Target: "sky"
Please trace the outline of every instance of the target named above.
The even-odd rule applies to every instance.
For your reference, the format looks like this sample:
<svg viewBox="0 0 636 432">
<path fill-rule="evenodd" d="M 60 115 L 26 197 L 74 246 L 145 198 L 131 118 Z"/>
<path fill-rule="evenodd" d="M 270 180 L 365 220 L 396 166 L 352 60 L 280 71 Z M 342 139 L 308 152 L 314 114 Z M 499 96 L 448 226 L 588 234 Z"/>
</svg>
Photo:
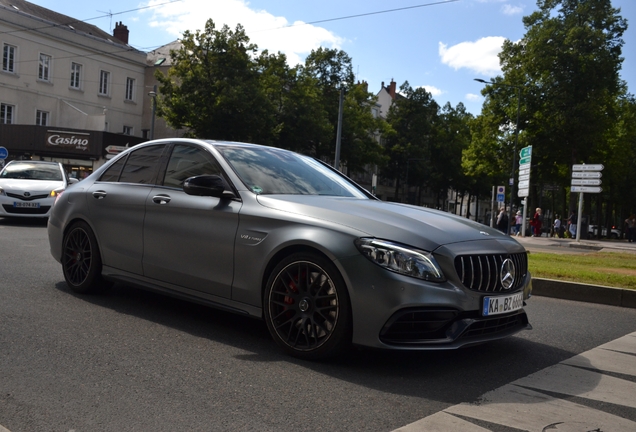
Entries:
<svg viewBox="0 0 636 432">
<path fill-rule="evenodd" d="M 233 29 L 241 23 L 252 42 L 262 49 L 285 53 L 291 66 L 302 62 L 311 51 L 321 46 L 343 50 L 351 57 L 356 80 L 368 82 L 370 92 L 379 93 L 383 82 L 386 86 L 393 80 L 400 86 L 407 80 L 412 88 L 425 87 L 441 107 L 449 101 L 454 108 L 461 101 L 472 114 L 479 115 L 484 99 L 480 92 L 484 85 L 473 80 L 477 78 L 488 81 L 501 74 L 497 55 L 504 40 L 518 41 L 525 33 L 522 18 L 537 10 L 536 0 L 390 0 L 215 0 L 143 0 L 138 2 L 127 0 L 30 0 L 35 4 L 92 24 L 111 34 L 116 22 L 121 22 L 129 28 L 129 44 L 139 50 L 147 52 L 178 39 L 185 31 L 203 30 L 206 21 L 211 18 L 219 29 L 224 23 Z M 622 78 L 627 84 L 630 93 L 636 93 L 636 0 L 612 0 L 612 6 L 621 9 L 621 15 L 628 20 L 628 29 L 624 35 Z"/>
</svg>

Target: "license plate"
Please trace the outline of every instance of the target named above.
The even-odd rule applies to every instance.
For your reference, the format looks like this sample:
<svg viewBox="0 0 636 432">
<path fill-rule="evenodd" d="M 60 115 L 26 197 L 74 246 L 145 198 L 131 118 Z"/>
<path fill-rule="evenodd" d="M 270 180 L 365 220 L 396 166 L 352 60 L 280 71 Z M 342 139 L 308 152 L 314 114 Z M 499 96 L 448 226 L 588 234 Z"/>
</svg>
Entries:
<svg viewBox="0 0 636 432">
<path fill-rule="evenodd" d="M 14 208 L 40 208 L 40 203 L 38 202 L 14 202 Z"/>
<path fill-rule="evenodd" d="M 521 309 L 523 306 L 523 291 L 515 294 L 505 296 L 485 297 L 484 296 L 482 314 L 484 316 L 489 316 L 507 313 Z"/>
</svg>

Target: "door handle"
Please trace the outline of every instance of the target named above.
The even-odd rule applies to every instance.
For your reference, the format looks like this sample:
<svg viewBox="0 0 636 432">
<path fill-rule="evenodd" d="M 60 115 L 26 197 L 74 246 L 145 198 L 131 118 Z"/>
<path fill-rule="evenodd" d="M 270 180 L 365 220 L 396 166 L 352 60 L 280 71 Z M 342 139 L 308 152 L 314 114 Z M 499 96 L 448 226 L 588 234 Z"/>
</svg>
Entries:
<svg viewBox="0 0 636 432">
<path fill-rule="evenodd" d="M 96 191 L 92 193 L 93 197 L 99 200 L 100 200 L 106 197 L 107 195 L 108 194 L 104 191 Z"/>
<path fill-rule="evenodd" d="M 153 202 L 157 204 L 164 205 L 169 203 L 171 199 L 170 196 L 166 195 L 157 195 L 153 197 Z"/>
</svg>

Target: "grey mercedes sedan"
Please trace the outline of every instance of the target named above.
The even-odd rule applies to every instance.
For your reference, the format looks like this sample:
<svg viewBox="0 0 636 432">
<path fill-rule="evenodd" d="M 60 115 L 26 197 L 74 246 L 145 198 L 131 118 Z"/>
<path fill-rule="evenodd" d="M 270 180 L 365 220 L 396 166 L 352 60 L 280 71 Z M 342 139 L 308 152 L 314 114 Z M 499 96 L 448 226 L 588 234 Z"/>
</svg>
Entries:
<svg viewBox="0 0 636 432">
<path fill-rule="evenodd" d="M 381 201 L 325 163 L 290 151 L 253 144 L 191 139 L 154 140 L 128 149 L 59 196 L 49 217 L 48 232 L 52 256 L 61 263 L 66 284 L 77 293 L 97 292 L 116 281 L 265 320 L 275 342 L 287 353 L 307 360 L 334 356 L 351 345 L 400 350 L 452 349 L 498 339 L 531 327 L 523 307 L 532 290 L 526 250 L 515 240 L 481 224 L 440 211 Z"/>
</svg>

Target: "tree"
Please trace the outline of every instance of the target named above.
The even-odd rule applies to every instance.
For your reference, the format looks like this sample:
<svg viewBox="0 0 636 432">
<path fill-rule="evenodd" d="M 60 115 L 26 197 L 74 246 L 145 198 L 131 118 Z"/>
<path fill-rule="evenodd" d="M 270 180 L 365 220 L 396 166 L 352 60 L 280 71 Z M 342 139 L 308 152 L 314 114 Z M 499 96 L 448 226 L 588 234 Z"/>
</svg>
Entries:
<svg viewBox="0 0 636 432">
<path fill-rule="evenodd" d="M 181 49 L 171 52 L 173 65 L 169 70 L 167 76 L 158 71 L 156 76 L 160 83 L 161 96 L 158 112 L 172 127 L 188 129 L 190 135 L 217 139 L 266 143 L 273 141 L 275 128 L 274 107 L 263 88 L 256 58 L 257 46 L 249 43 L 249 39 L 239 24 L 233 32 L 227 25 L 217 31 L 212 20 L 207 20 L 204 32 L 184 32 Z"/>
<path fill-rule="evenodd" d="M 500 54 L 503 77 L 498 77 L 482 91 L 487 96 L 480 120 L 476 123 L 475 140 L 471 145 L 471 152 L 487 155 L 493 176 L 507 172 L 501 153 L 512 156 L 517 97 L 517 89 L 520 89 L 521 113 L 519 127 L 519 147 L 533 145 L 530 199 L 540 205 L 545 187 L 561 186 L 563 200 L 570 183 L 572 163 L 603 163 L 599 159 L 609 144 L 608 137 L 617 119 L 616 102 L 626 89 L 618 74 L 622 63 L 622 36 L 628 24 L 612 6 L 610 0 L 538 0 L 538 11 L 522 18 L 527 32 L 519 42 L 506 41 Z M 566 204 L 556 209 L 560 213 L 568 212 Z M 503 164 L 498 170 L 496 163 Z"/>
</svg>

